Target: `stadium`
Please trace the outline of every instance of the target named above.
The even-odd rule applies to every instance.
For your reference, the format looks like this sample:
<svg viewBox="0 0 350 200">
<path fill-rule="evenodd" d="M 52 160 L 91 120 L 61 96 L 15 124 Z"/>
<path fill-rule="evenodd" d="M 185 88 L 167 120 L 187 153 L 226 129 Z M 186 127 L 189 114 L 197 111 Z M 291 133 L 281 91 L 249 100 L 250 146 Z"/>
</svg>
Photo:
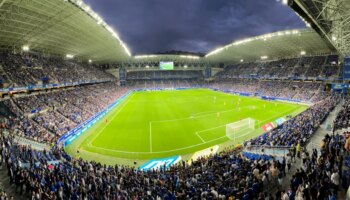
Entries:
<svg viewBox="0 0 350 200">
<path fill-rule="evenodd" d="M 109 25 L 113 18 L 122 18 L 127 28 L 133 24 L 131 18 L 123 16 L 122 9 L 128 11 L 127 6 L 114 13 L 105 11 L 106 21 L 84 0 L 0 0 L 0 131 L 0 199 L 28 199 L 35 200 L 58 199 L 66 200 L 123 199 L 212 199 L 324 200 L 350 199 L 350 99 L 348 93 L 350 86 L 350 2 L 346 0 L 286 0 L 268 1 L 272 7 L 282 7 L 303 24 L 302 28 L 285 28 L 268 32 L 255 29 L 230 43 L 206 47 L 203 54 L 187 50 L 185 43 L 176 43 L 186 50 L 169 50 L 155 53 L 148 50 L 134 50 L 137 43 L 149 42 L 154 49 L 160 48 L 153 42 L 158 39 L 163 44 L 164 38 L 155 36 L 144 41 L 133 39 L 137 34 L 128 32 L 128 40 L 134 45 L 131 49 L 120 28 Z M 173 35 L 185 37 L 185 33 L 179 28 L 176 33 L 163 34 L 167 41 Z M 177 17 L 171 16 L 173 26 L 178 28 L 175 18 L 181 18 L 181 9 Z M 202 33 L 189 33 L 199 37 L 215 30 L 207 30 Z M 137 30 L 147 38 L 142 29 L 150 30 L 155 28 L 146 26 Z M 212 4 L 209 10 L 223 2 L 207 0 Z M 162 21 L 161 13 L 154 12 L 157 19 Z M 147 24 L 148 18 L 136 19 Z M 133 8 L 142 10 L 142 6 L 134 4 Z M 149 7 L 158 7 L 150 3 L 145 3 Z M 212 44 L 214 40 L 207 39 L 207 44 Z M 244 4 L 237 0 L 231 4 Z M 251 26 L 242 22 L 243 27 Z M 214 20 L 215 25 L 222 23 Z M 283 27 L 294 27 L 288 24 Z"/>
</svg>

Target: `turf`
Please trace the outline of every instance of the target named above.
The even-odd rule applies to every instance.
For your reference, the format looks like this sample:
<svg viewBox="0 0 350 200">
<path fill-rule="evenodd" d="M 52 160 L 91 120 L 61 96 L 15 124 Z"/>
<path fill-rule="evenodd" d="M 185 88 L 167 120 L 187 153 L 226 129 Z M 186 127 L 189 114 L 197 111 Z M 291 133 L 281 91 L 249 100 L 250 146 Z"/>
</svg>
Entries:
<svg viewBox="0 0 350 200">
<path fill-rule="evenodd" d="M 93 155 L 108 156 L 103 159 L 114 158 L 141 159 L 162 158 L 177 155 L 188 154 L 214 145 L 223 143 L 229 140 L 225 135 L 226 130 L 225 125 L 229 123 L 236 122 L 246 118 L 252 118 L 256 120 L 256 129 L 238 137 L 234 142 L 239 143 L 263 133 L 261 126 L 278 118 L 291 114 L 298 114 L 307 108 L 307 106 L 288 103 L 262 100 L 258 98 L 237 96 L 207 89 L 193 89 L 187 90 L 149 91 L 135 92 L 129 96 L 126 100 L 113 110 L 103 119 L 86 132 L 81 139 L 73 142 L 70 146 L 70 151 L 77 149 L 85 152 L 89 152 Z"/>
</svg>

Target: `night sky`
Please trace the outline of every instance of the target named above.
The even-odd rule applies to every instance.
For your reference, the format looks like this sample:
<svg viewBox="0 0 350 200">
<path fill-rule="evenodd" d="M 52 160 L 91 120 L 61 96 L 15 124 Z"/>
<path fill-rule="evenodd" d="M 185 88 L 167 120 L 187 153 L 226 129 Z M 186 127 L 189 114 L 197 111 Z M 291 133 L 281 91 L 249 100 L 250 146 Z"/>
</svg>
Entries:
<svg viewBox="0 0 350 200">
<path fill-rule="evenodd" d="M 282 4 L 279 0 L 83 0 L 112 27 L 117 31 L 123 41 L 126 43 L 133 54 L 148 54 L 173 50 L 177 50 L 206 53 L 216 48 L 230 43 L 237 40 L 276 31 L 298 28 L 305 28 L 305 24 L 300 19 L 291 8 Z"/>
</svg>

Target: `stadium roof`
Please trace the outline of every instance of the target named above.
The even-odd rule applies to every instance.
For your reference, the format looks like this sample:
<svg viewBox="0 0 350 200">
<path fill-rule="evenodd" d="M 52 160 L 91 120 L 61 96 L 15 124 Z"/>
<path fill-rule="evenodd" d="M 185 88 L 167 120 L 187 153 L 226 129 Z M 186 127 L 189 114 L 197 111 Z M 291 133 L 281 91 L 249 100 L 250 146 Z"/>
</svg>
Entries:
<svg viewBox="0 0 350 200">
<path fill-rule="evenodd" d="M 288 2 L 291 7 L 307 22 L 323 37 L 330 43 L 332 43 L 337 49 L 340 54 L 350 56 L 350 0 L 295 0 L 294 1 L 289 0 Z"/>
<path fill-rule="evenodd" d="M 319 36 L 316 32 L 310 29 L 299 29 L 297 30 L 290 30 L 271 33 L 238 41 L 220 48 L 208 53 L 205 57 L 211 61 L 234 62 L 243 62 L 254 61 L 262 59 L 267 59 L 271 60 L 280 58 L 295 57 L 302 55 L 315 55 L 336 53 L 336 49 Z"/>
<path fill-rule="evenodd" d="M 0 49 L 16 49 L 33 50 L 50 54 L 65 55 L 69 54 L 77 58 L 99 62 L 111 62 L 128 59 L 130 56 L 130 52 L 114 30 L 110 27 L 95 13 L 85 4 L 80 0 L 0 0 Z"/>
<path fill-rule="evenodd" d="M 299 56 L 302 51 L 307 55 L 316 55 L 321 54 L 336 53 L 337 49 L 333 46 L 339 47 L 338 42 L 341 39 L 336 39 L 331 42 L 327 34 L 325 34 L 325 39 L 319 36 L 320 30 L 314 27 L 317 32 L 310 29 L 290 30 L 267 34 L 250 38 L 235 42 L 226 46 L 215 50 L 209 53 L 204 57 L 193 55 L 157 55 L 137 56 L 131 57 L 131 54 L 126 46 L 121 40 L 118 35 L 111 27 L 106 24 L 100 16 L 92 11 L 90 7 L 85 4 L 80 0 L 0 0 L 0 49 L 15 49 L 32 50 L 49 54 L 66 55 L 80 59 L 104 63 L 113 63 L 121 61 L 134 62 L 165 60 L 171 60 L 199 62 L 238 62 L 242 60 L 246 62 L 258 60 L 261 58 L 274 59 Z M 344 49 L 346 45 L 350 46 L 350 42 L 338 49 Z M 324 1 L 322 0 L 306 0 L 309 1 Z M 341 2 L 350 0 L 340 0 Z M 330 3 L 335 0 L 329 0 Z"/>
</svg>

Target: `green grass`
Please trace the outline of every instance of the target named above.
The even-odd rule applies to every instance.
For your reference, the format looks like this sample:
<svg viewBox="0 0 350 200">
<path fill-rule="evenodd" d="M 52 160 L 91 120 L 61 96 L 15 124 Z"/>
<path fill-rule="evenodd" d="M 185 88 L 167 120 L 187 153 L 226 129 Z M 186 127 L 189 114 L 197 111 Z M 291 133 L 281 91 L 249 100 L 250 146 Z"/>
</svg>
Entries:
<svg viewBox="0 0 350 200">
<path fill-rule="evenodd" d="M 113 110 L 103 119 L 97 123 L 79 138 L 69 145 L 67 150 L 75 156 L 78 149 L 84 158 L 96 160 L 107 163 L 118 158 L 127 159 L 141 159 L 162 158 L 171 156 L 188 154 L 218 144 L 225 143 L 229 140 L 225 135 L 226 130 L 225 125 L 234 122 L 247 118 L 252 118 L 256 120 L 256 130 L 237 136 L 236 143 L 240 143 L 263 133 L 261 126 L 278 118 L 291 114 L 298 114 L 307 108 L 307 106 L 288 103 L 262 100 L 258 98 L 238 96 L 214 91 L 207 89 L 192 89 L 194 90 L 168 91 L 136 92 L 130 95 L 126 100 Z M 240 101 L 240 107 L 236 106 L 238 101 Z M 228 143 L 232 144 L 233 140 Z"/>
</svg>

